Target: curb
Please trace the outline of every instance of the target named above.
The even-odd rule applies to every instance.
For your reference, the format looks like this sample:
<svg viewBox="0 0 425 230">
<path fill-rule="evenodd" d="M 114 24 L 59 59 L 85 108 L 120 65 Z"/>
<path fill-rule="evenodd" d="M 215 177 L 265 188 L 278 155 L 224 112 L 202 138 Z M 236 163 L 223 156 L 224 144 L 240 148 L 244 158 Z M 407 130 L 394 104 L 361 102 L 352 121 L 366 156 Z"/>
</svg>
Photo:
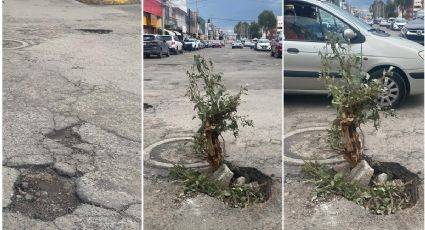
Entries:
<svg viewBox="0 0 425 230">
<path fill-rule="evenodd" d="M 141 0 L 76 0 L 82 3 L 94 5 L 121 5 L 136 4 L 140 4 L 141 2 Z"/>
</svg>

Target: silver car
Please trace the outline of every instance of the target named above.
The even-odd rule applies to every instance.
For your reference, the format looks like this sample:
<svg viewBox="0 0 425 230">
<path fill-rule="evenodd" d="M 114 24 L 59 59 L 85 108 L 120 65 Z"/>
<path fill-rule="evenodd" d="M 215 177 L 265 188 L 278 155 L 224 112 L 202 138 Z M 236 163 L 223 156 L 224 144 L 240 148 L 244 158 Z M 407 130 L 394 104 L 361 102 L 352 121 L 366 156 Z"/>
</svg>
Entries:
<svg viewBox="0 0 425 230">
<path fill-rule="evenodd" d="M 419 44 L 397 36 L 395 37 L 371 27 L 348 12 L 329 2 L 314 0 L 285 0 L 284 21 L 285 25 L 284 58 L 284 87 L 285 93 L 317 94 L 327 94 L 328 92 L 322 82 L 318 80 L 319 72 L 321 68 L 321 58 L 318 52 L 324 50 L 326 42 L 325 33 L 334 32 L 351 41 L 351 49 L 361 57 L 363 70 L 373 77 L 381 77 L 384 70 L 391 66 L 395 67 L 392 78 L 386 81 L 380 99 L 382 104 L 397 106 L 409 95 L 424 94 L 424 48 Z M 326 19 L 335 23 L 324 26 L 320 20 Z M 298 30 L 290 31 L 293 25 L 297 26 Z M 300 29 L 305 32 L 300 33 Z"/>
</svg>

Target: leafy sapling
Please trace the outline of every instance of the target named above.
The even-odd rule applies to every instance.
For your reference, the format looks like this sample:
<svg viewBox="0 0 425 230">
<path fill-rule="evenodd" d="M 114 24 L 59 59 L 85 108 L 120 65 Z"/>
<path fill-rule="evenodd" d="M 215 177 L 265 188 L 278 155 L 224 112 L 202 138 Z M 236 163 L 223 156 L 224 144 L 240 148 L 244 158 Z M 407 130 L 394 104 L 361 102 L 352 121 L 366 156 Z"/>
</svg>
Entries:
<svg viewBox="0 0 425 230">
<path fill-rule="evenodd" d="M 213 61 L 205 59 L 199 55 L 194 55 L 194 64 L 187 73 L 189 80 L 189 86 L 186 95 L 194 105 L 194 110 L 197 112 L 193 119 L 197 118 L 201 121 L 201 125 L 194 136 L 194 144 L 193 148 L 195 152 L 207 156 L 207 159 L 213 170 L 219 169 L 224 160 L 222 145 L 219 138 L 225 131 L 231 131 L 236 138 L 239 134 L 239 123 L 243 126 L 253 126 L 253 122 L 245 117 L 237 115 L 237 111 L 238 107 L 241 103 L 241 96 L 246 95 L 248 90 L 246 86 L 241 86 L 236 94 L 231 95 L 222 83 L 222 73 L 215 73 L 213 66 Z"/>
</svg>

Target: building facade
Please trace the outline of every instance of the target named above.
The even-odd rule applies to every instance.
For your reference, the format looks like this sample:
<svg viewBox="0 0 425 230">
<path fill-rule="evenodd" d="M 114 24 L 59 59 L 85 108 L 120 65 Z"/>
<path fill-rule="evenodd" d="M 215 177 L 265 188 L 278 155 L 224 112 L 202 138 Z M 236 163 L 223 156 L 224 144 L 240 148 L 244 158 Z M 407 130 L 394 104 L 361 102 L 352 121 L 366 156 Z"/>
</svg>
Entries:
<svg viewBox="0 0 425 230">
<path fill-rule="evenodd" d="M 156 0 L 144 0 L 143 5 L 143 31 L 145 34 L 154 33 L 158 33 L 161 27 L 162 27 L 163 9 L 162 4 L 160 1 Z"/>
</svg>

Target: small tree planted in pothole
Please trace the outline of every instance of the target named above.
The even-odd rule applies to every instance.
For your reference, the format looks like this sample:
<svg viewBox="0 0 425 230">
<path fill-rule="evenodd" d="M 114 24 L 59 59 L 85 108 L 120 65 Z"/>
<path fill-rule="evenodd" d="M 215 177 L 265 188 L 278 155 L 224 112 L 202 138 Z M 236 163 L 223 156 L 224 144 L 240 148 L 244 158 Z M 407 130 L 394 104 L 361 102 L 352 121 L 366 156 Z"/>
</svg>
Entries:
<svg viewBox="0 0 425 230">
<path fill-rule="evenodd" d="M 382 106 L 378 101 L 384 82 L 391 76 L 393 67 L 383 71 L 382 78 L 370 79 L 369 75 L 361 70 L 361 61 L 360 57 L 352 53 L 350 44 L 343 44 L 336 34 L 328 34 L 329 39 L 327 43 L 325 53 L 320 53 L 321 57 L 322 69 L 320 73 L 320 78 L 325 84 L 332 98 L 332 103 L 336 110 L 336 116 L 328 132 L 328 141 L 332 148 L 340 150 L 353 169 L 362 160 L 364 147 L 364 136 L 361 129 L 361 125 L 372 121 L 376 130 L 380 123 L 380 112 L 394 116 L 394 110 L 389 107 Z M 384 180 L 380 181 L 377 175 L 371 182 L 373 171 L 365 160 L 356 170 L 352 170 L 349 175 L 339 173 L 325 166 L 308 162 L 302 166 L 302 172 L 309 177 L 315 186 L 313 190 L 312 200 L 331 194 L 342 196 L 377 214 L 390 214 L 414 204 L 416 200 L 412 199 L 413 195 L 408 193 L 407 187 L 416 182 L 415 178 L 404 182 L 397 178 L 391 181 Z M 339 66 L 340 79 L 331 75 L 332 69 L 335 65 Z M 356 174 L 363 176 L 362 183 L 354 178 Z M 374 168 L 381 163 L 373 163 Z M 358 170 L 364 171 L 358 174 Z M 397 168 L 398 173 L 402 172 Z"/>
<path fill-rule="evenodd" d="M 225 165 L 222 167 L 224 160 L 224 141 L 222 134 L 227 131 L 231 131 L 235 139 L 239 133 L 239 125 L 246 126 L 253 126 L 253 122 L 244 116 L 237 115 L 238 108 L 241 103 L 241 96 L 246 94 L 247 90 L 247 86 L 241 86 L 235 94 L 231 94 L 225 87 L 222 82 L 222 73 L 215 73 L 213 66 L 213 61 L 205 59 L 198 55 L 194 55 L 194 64 L 191 69 L 187 74 L 189 78 L 189 86 L 186 95 L 194 105 L 194 110 L 197 112 L 193 119 L 198 118 L 201 123 L 199 128 L 194 136 L 193 148 L 194 152 L 205 156 L 211 167 L 214 172 L 211 176 L 206 175 L 179 165 L 175 165 L 170 171 L 170 176 L 180 181 L 183 188 L 183 194 L 190 196 L 199 193 L 203 193 L 216 198 L 235 208 L 241 208 L 246 207 L 250 204 L 259 202 L 263 202 L 268 199 L 268 194 L 263 190 L 267 186 L 267 182 L 260 186 L 259 181 L 250 180 L 249 176 L 243 178 L 244 183 L 239 181 L 234 176 L 237 169 L 232 172 L 226 171 L 224 169 L 231 170 Z M 213 177 L 217 173 L 217 178 Z M 224 170 L 216 170 L 220 168 Z"/>
<path fill-rule="evenodd" d="M 377 129 L 380 123 L 380 116 L 379 112 L 382 111 L 387 115 L 394 115 L 394 111 L 388 107 L 383 107 L 377 100 L 383 87 L 383 82 L 391 76 L 393 67 L 383 71 L 382 77 L 378 79 L 370 79 L 369 74 L 361 70 L 361 57 L 352 53 L 350 44 L 343 44 L 336 34 L 329 33 L 325 53 L 320 53 L 322 67 L 319 79 L 323 81 L 329 92 L 332 97 L 332 103 L 336 110 L 337 114 L 328 132 L 328 141 L 332 147 L 341 151 L 345 159 L 350 162 L 353 168 L 362 158 L 364 146 L 364 137 L 360 126 L 372 120 L 375 128 Z M 342 78 L 336 78 L 331 74 L 333 65 L 339 65 L 339 76 Z M 333 52 L 326 52 L 330 49 Z"/>
<path fill-rule="evenodd" d="M 239 128 L 238 121 L 243 126 L 253 126 L 253 122 L 244 116 L 240 116 L 236 114 L 241 101 L 241 96 L 247 93 L 247 86 L 241 86 L 236 94 L 231 95 L 222 83 L 222 73 L 218 73 L 214 72 L 213 63 L 211 60 L 207 61 L 199 55 L 194 55 L 194 64 L 191 68 L 191 71 L 186 71 L 189 78 L 189 86 L 186 95 L 194 104 L 194 109 L 197 115 L 193 118 L 199 118 L 201 124 L 194 137 L 194 151 L 199 154 L 206 155 L 207 159 L 213 170 L 217 169 L 222 165 L 224 158 L 222 144 L 219 139 L 225 131 L 231 131 L 236 138 L 239 133 Z"/>
</svg>

